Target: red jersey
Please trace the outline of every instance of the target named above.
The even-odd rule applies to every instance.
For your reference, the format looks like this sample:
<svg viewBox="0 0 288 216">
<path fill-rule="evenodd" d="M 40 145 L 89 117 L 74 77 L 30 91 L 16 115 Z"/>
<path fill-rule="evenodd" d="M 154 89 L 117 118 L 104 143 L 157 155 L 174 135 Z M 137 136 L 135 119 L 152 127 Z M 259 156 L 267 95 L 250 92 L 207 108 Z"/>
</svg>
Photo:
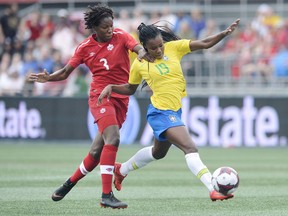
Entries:
<svg viewBox="0 0 288 216">
<path fill-rule="evenodd" d="M 118 28 L 114 29 L 112 39 L 108 42 L 104 43 L 100 43 L 95 40 L 96 35 L 94 34 L 89 37 L 79 44 L 74 53 L 68 64 L 75 68 L 83 63 L 89 68 L 92 75 L 92 81 L 90 87 L 90 92 L 100 94 L 104 87 L 105 87 L 109 84 L 124 84 L 128 82 L 130 67 L 130 63 L 128 50 L 132 50 L 138 43 L 131 35 L 124 31 Z M 112 97 L 118 97 L 122 98 L 128 96 L 112 93 Z"/>
</svg>

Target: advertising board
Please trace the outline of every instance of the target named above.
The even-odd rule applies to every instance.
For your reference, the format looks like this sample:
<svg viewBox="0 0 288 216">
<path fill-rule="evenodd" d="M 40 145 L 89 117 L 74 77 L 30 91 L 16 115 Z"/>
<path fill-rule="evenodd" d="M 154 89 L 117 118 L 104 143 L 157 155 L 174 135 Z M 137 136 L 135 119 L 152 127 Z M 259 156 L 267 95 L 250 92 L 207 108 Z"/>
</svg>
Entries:
<svg viewBox="0 0 288 216">
<path fill-rule="evenodd" d="M 288 126 L 288 98 L 281 97 L 277 98 L 244 96 L 246 97 L 225 97 L 212 96 L 208 97 L 203 97 L 183 98 L 182 119 L 189 131 L 192 138 L 198 146 L 229 147 L 237 147 L 244 146 L 248 147 L 263 146 L 267 147 L 282 146 L 287 146 Z M 62 140 L 88 140 L 93 138 L 97 132 L 97 127 L 89 110 L 86 98 L 34 98 L 16 97 L 10 98 L 0 97 L 0 139 L 21 139 Z M 150 145 L 153 141 L 153 132 L 146 120 L 146 113 L 147 107 L 150 102 L 148 98 L 136 98 L 132 95 L 130 102 L 126 120 L 121 130 L 121 144 L 128 144 L 140 143 L 143 145 Z"/>
</svg>

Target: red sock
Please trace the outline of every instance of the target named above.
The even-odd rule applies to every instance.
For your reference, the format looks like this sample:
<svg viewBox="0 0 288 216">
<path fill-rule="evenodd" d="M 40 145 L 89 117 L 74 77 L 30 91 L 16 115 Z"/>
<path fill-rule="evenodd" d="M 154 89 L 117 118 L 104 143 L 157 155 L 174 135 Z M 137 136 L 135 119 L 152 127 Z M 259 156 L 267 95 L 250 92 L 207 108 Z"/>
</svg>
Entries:
<svg viewBox="0 0 288 216">
<path fill-rule="evenodd" d="M 107 194 L 111 192 L 112 190 L 112 183 L 114 166 L 116 158 L 118 147 L 112 146 L 114 145 L 105 144 L 102 151 L 100 159 L 100 167 L 102 182 L 102 192 L 105 194 Z"/>
<path fill-rule="evenodd" d="M 95 160 L 90 154 L 91 153 L 88 153 L 78 168 L 75 172 L 70 178 L 70 180 L 72 183 L 76 183 L 86 175 L 90 172 L 99 164 L 99 160 Z"/>
</svg>

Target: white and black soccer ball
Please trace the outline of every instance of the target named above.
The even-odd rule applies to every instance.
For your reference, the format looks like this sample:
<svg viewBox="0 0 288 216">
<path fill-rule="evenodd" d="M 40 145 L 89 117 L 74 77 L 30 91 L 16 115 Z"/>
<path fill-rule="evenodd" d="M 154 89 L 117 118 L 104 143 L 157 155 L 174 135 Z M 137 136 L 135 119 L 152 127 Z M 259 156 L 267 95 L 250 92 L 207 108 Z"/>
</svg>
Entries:
<svg viewBox="0 0 288 216">
<path fill-rule="evenodd" d="M 219 192 L 225 195 L 234 193 L 235 192 L 239 185 L 239 176 L 237 172 L 233 168 L 229 167 L 221 167 L 217 169 L 216 169 L 212 175 L 212 184 L 214 189 Z"/>
</svg>

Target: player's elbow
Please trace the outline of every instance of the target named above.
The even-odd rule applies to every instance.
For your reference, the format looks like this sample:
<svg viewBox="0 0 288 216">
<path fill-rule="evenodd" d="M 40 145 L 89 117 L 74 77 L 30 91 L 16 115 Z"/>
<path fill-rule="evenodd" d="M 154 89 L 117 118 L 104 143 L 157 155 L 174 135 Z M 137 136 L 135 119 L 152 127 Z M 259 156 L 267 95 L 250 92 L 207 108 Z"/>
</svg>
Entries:
<svg viewBox="0 0 288 216">
<path fill-rule="evenodd" d="M 138 85 L 127 84 L 129 85 L 127 85 L 128 95 L 132 95 L 136 92 Z"/>
</svg>

